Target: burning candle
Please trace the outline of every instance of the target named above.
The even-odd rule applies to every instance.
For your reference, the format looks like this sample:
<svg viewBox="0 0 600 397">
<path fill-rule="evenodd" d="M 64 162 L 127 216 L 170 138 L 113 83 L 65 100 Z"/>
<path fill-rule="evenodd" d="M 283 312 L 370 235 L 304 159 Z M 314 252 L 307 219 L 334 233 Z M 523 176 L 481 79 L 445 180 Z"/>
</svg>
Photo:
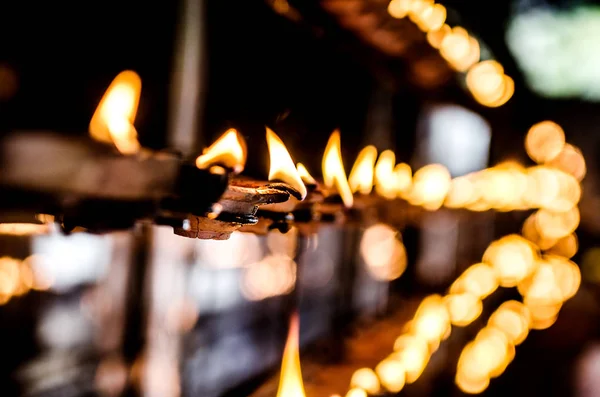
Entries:
<svg viewBox="0 0 600 397">
<path fill-rule="evenodd" d="M 370 194 L 373 188 L 374 180 L 374 169 L 377 156 L 377 150 L 375 146 L 369 145 L 361 150 L 349 175 L 348 181 L 353 194 L 358 192 L 361 194 L 366 195 Z"/>
<path fill-rule="evenodd" d="M 138 74 L 132 71 L 123 71 L 113 80 L 100 102 L 90 122 L 89 129 L 91 137 L 97 141 L 114 144 L 119 151 L 124 154 L 133 154 L 139 151 L 141 147 L 137 138 L 137 132 L 133 124 L 136 116 L 141 92 L 141 79 Z"/>
<path fill-rule="evenodd" d="M 203 154 L 197 157 L 196 162 L 196 166 L 201 169 L 206 169 L 218 165 L 231 169 L 234 173 L 238 174 L 242 172 L 245 166 L 247 154 L 247 147 L 244 138 L 234 128 L 228 130 L 210 146 L 203 150 Z"/>
<path fill-rule="evenodd" d="M 300 327 L 298 314 L 294 313 L 291 317 L 288 336 L 283 356 L 281 370 L 280 380 L 277 397 L 306 397 L 303 384 L 301 370 L 299 351 L 299 333 Z"/>
<path fill-rule="evenodd" d="M 281 139 L 272 130 L 267 127 L 266 130 L 266 137 L 269 150 L 270 161 L 269 180 L 272 181 L 278 180 L 287 183 L 299 192 L 302 200 L 306 197 L 307 193 L 306 187 L 303 182 L 285 145 Z"/>
<path fill-rule="evenodd" d="M 352 207 L 354 201 L 351 189 L 346 178 L 346 174 L 344 168 L 341 153 L 341 140 L 339 131 L 335 130 L 331 135 L 326 147 L 322 162 L 323 176 L 325 186 L 336 190 L 340 195 L 345 207 L 349 208 Z"/>
</svg>

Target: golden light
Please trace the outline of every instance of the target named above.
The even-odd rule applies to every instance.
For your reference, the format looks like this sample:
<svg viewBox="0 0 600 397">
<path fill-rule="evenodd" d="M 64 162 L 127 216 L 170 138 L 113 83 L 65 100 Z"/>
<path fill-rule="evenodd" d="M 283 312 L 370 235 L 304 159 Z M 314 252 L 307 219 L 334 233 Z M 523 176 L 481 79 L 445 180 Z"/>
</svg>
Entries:
<svg viewBox="0 0 600 397">
<path fill-rule="evenodd" d="M 18 236 L 31 235 L 46 234 L 50 232 L 50 227 L 48 224 L 26 223 L 0 223 L 0 235 L 13 235 Z"/>
<path fill-rule="evenodd" d="M 430 295 L 421 302 L 412 322 L 411 327 L 412 332 L 425 340 L 429 343 L 438 343 L 447 336 L 450 328 L 450 319 L 442 297 L 438 295 Z"/>
<path fill-rule="evenodd" d="M 484 327 L 477 335 L 474 341 L 466 345 L 461 354 L 458 365 L 459 371 L 464 373 L 465 377 L 469 379 L 484 379 L 498 376 L 505 368 L 512 359 L 510 350 L 514 349 L 503 332 L 493 327 Z"/>
<path fill-rule="evenodd" d="M 8 257 L 4 257 L 0 258 L 0 291 L 1 301 L 5 302 L 12 297 L 19 288 L 20 280 L 20 260 Z"/>
<path fill-rule="evenodd" d="M 499 279 L 499 284 L 504 287 L 511 287 L 515 286 L 535 271 L 537 264 L 537 254 L 531 242 L 518 235 L 509 235 L 493 242 L 486 250 L 483 257 L 483 262 L 490 264 L 497 274 Z"/>
<path fill-rule="evenodd" d="M 451 177 L 447 168 L 440 164 L 431 164 L 423 167 L 414 174 L 413 180 L 413 184 L 409 199 L 412 204 L 420 205 L 429 210 L 435 210 L 441 207 L 450 188 L 451 182 Z"/>
<path fill-rule="evenodd" d="M 270 128 L 266 127 L 266 136 L 270 158 L 269 180 L 272 181 L 278 180 L 289 184 L 301 194 L 302 199 L 306 198 L 307 192 L 306 187 L 303 182 L 285 145 L 281 139 Z"/>
<path fill-rule="evenodd" d="M 427 33 L 427 40 L 430 45 L 435 49 L 439 49 L 443 40 L 449 32 L 453 31 L 447 24 L 443 24 L 440 28 L 436 30 L 432 30 Z"/>
<path fill-rule="evenodd" d="M 485 101 L 479 102 L 488 107 L 492 108 L 499 107 L 503 105 L 511 99 L 514 94 L 515 89 L 515 85 L 514 81 L 510 76 L 504 75 L 503 78 L 503 83 L 504 89 L 502 95 L 498 99 L 491 101 Z"/>
<path fill-rule="evenodd" d="M 141 92 L 141 79 L 137 73 L 129 71 L 124 71 L 117 75 L 108 88 L 96 109 L 89 125 L 89 131 L 92 138 L 99 141 L 107 143 L 113 143 L 120 152 L 124 154 L 132 154 L 137 152 L 141 147 L 137 138 L 137 132 L 133 124 L 136 116 Z"/>
<path fill-rule="evenodd" d="M 232 128 L 228 130 L 211 145 L 207 148 L 203 150 L 203 154 L 196 158 L 196 166 L 201 169 L 207 169 L 213 166 L 218 165 L 230 169 L 237 174 L 241 173 L 245 166 L 247 155 L 247 148 L 246 143 L 242 135 L 235 129 Z"/>
<path fill-rule="evenodd" d="M 449 191 L 445 199 L 444 206 L 451 208 L 460 208 L 465 207 L 478 200 L 478 196 L 475 183 L 469 177 L 463 176 L 452 179 Z"/>
<path fill-rule="evenodd" d="M 447 295 L 444 299 L 449 315 L 450 321 L 453 325 L 463 327 L 470 324 L 479 317 L 482 311 L 483 307 L 481 300 L 475 295 L 467 292 L 468 293 L 453 294 Z"/>
<path fill-rule="evenodd" d="M 524 341 L 528 335 L 531 322 L 531 315 L 528 308 L 520 302 L 516 301 L 507 301 L 500 306 L 490 317 L 488 321 L 488 325 L 496 328 L 503 332 L 511 343 L 514 345 L 518 345 Z"/>
<path fill-rule="evenodd" d="M 379 393 L 380 389 L 380 383 L 376 373 L 372 369 L 368 368 L 362 368 L 355 371 L 351 378 L 350 384 L 351 388 L 359 388 L 365 390 L 369 394 L 375 395 Z"/>
<path fill-rule="evenodd" d="M 525 195 L 526 202 L 535 208 L 543 208 L 552 206 L 555 203 L 561 192 L 561 182 L 559 179 L 558 173 L 554 169 L 544 166 L 538 166 L 534 167 L 530 167 L 527 172 L 529 183 Z"/>
<path fill-rule="evenodd" d="M 375 224 L 367 229 L 362 236 L 360 244 L 360 252 L 366 266 L 368 272 L 374 279 L 388 281 L 396 279 L 402 275 L 406 268 L 407 264 L 406 250 L 401 240 L 400 240 L 398 231 L 387 225 L 383 224 Z"/>
<path fill-rule="evenodd" d="M 560 239 L 546 252 L 550 254 L 561 256 L 565 258 L 571 258 L 577 253 L 578 249 L 578 241 L 577 237 L 575 233 L 572 233 L 567 236 Z"/>
<path fill-rule="evenodd" d="M 580 182 L 585 177 L 587 170 L 585 160 L 580 149 L 570 144 L 565 144 L 562 150 L 556 157 L 549 161 L 549 165 L 556 167 L 573 176 Z"/>
<path fill-rule="evenodd" d="M 410 190 L 412 186 L 412 170 L 409 164 L 405 163 L 398 163 L 394 168 L 394 174 L 393 176 L 395 184 L 396 192 L 400 197 L 404 197 Z"/>
<path fill-rule="evenodd" d="M 349 390 L 345 397 L 368 397 L 367 393 L 365 390 L 358 388 L 353 388 Z M 334 397 L 336 396 L 331 396 Z"/>
<path fill-rule="evenodd" d="M 420 377 L 426 366 L 429 360 L 430 350 L 427 342 L 417 336 L 409 334 L 405 334 L 396 339 L 394 346 L 395 352 L 389 357 L 400 362 L 405 370 L 405 381 L 409 384 L 414 382 Z"/>
<path fill-rule="evenodd" d="M 525 141 L 525 147 L 528 154 L 531 159 L 538 163 L 544 163 L 549 161 L 556 157 L 562 150 L 565 145 L 565 135 L 563 129 L 557 124 L 551 121 L 543 121 L 532 126 L 527 133 Z"/>
<path fill-rule="evenodd" d="M 390 150 L 385 150 L 380 155 L 375 166 L 375 188 L 377 193 L 383 197 L 390 199 L 392 199 L 396 197 L 397 192 L 394 173 L 395 163 L 395 153 Z"/>
<path fill-rule="evenodd" d="M 419 26 L 425 31 L 435 31 L 441 28 L 446 20 L 447 13 L 446 9 L 443 5 L 439 4 L 433 4 L 435 5 L 430 5 L 423 10 L 419 17 L 420 21 Z"/>
<path fill-rule="evenodd" d="M 535 218 L 536 222 L 536 226 L 538 231 L 542 237 L 550 239 L 560 239 L 572 233 L 578 227 L 580 220 L 580 215 L 578 207 L 574 207 L 569 210 L 564 212 L 555 212 L 543 209 L 538 211 Z"/>
<path fill-rule="evenodd" d="M 304 183 L 306 186 L 313 185 L 317 185 L 316 181 L 311 175 L 305 166 L 301 163 L 297 163 L 297 171 L 301 179 Z"/>
<path fill-rule="evenodd" d="M 457 371 L 456 375 L 455 380 L 456 385 L 464 392 L 468 394 L 479 394 L 483 392 L 490 384 L 490 380 L 487 376 L 481 379 L 472 379 L 467 376 L 461 371 Z"/>
<path fill-rule="evenodd" d="M 393 393 L 398 393 L 405 387 L 405 371 L 403 365 L 396 360 L 390 359 L 388 358 L 379 363 L 376 367 L 375 371 L 379 379 L 382 386 L 387 390 Z"/>
<path fill-rule="evenodd" d="M 281 370 L 280 380 L 277 397 L 306 397 L 303 384 L 301 371 L 299 349 L 299 333 L 300 327 L 298 314 L 294 313 L 291 317 L 288 336 L 283 356 Z"/>
<path fill-rule="evenodd" d="M 374 183 L 374 169 L 377 156 L 377 150 L 375 146 L 369 145 L 361 150 L 357 157 L 357 158 L 349 175 L 348 180 L 349 185 L 352 192 L 367 195 L 371 193 Z"/>
<path fill-rule="evenodd" d="M 556 255 L 545 255 L 543 259 L 552 267 L 555 282 L 561 293 L 563 302 L 573 297 L 577 292 L 581 284 L 581 273 L 579 267 L 573 262 L 564 257 Z"/>
<path fill-rule="evenodd" d="M 467 31 L 461 27 L 454 27 L 450 32 L 445 35 L 440 44 L 439 50 L 443 58 L 455 69 L 462 72 L 466 71 L 474 64 L 479 61 L 480 55 L 480 49 L 478 41 L 474 38 L 470 37 Z"/>
<path fill-rule="evenodd" d="M 471 266 L 451 285 L 450 290 L 451 294 L 469 293 L 474 295 L 480 299 L 483 299 L 495 291 L 499 285 L 499 281 L 495 271 L 492 267 L 484 263 L 479 263 Z"/>
<path fill-rule="evenodd" d="M 498 62 L 491 60 L 486 60 L 478 63 L 471 67 L 468 72 L 466 78 L 466 84 L 475 99 L 480 103 L 489 107 L 497 107 L 502 105 L 508 101 L 514 93 L 514 80 L 504 74 L 504 69 Z"/>
<path fill-rule="evenodd" d="M 413 0 L 392 0 L 388 6 L 388 13 L 394 18 L 400 19 L 407 16 L 412 4 Z"/>
<path fill-rule="evenodd" d="M 341 153 L 341 140 L 339 131 L 335 130 L 331 135 L 329 139 L 323 156 L 322 165 L 323 177 L 325 186 L 331 188 L 335 188 L 340 195 L 344 204 L 348 208 L 353 206 L 353 195 L 347 180 L 343 164 Z"/>
<path fill-rule="evenodd" d="M 522 167 L 510 164 L 502 164 L 485 170 L 480 173 L 479 188 L 482 200 L 486 202 L 491 207 L 503 211 L 507 211 L 517 209 L 523 207 L 528 186 L 528 179 L 526 173 Z"/>
</svg>

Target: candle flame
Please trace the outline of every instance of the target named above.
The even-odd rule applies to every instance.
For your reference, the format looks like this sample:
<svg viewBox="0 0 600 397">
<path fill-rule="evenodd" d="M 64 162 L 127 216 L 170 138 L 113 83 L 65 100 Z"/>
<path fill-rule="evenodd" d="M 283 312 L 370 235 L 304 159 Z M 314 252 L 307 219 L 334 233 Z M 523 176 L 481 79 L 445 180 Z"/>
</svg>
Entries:
<svg viewBox="0 0 600 397">
<path fill-rule="evenodd" d="M 266 130 L 266 137 L 269 150 L 270 160 L 269 180 L 278 180 L 287 183 L 300 192 L 302 199 L 306 198 L 307 190 L 283 142 L 277 135 L 277 134 L 267 127 Z"/>
<path fill-rule="evenodd" d="M 394 171 L 396 159 L 395 154 L 392 150 L 386 150 L 381 153 L 379 158 L 375 166 L 375 187 L 378 194 L 386 198 L 391 199 L 395 198 L 397 194 Z"/>
<path fill-rule="evenodd" d="M 290 322 L 290 327 L 282 361 L 280 380 L 277 397 L 306 397 L 303 384 L 301 370 L 299 352 L 299 318 L 297 313 L 293 313 Z"/>
<path fill-rule="evenodd" d="M 216 165 L 221 165 L 232 170 L 236 175 L 243 171 L 246 161 L 247 154 L 246 143 L 242 135 L 234 128 L 229 129 L 211 145 L 207 148 L 203 150 L 203 154 L 196 159 L 196 166 L 201 169 L 206 169 Z"/>
<path fill-rule="evenodd" d="M 312 177 L 305 166 L 301 163 L 297 163 L 297 171 L 300 177 L 301 178 L 305 185 L 317 185 L 317 184 L 316 180 Z"/>
<path fill-rule="evenodd" d="M 137 132 L 133 124 L 137 112 L 141 90 L 141 80 L 138 74 L 133 71 L 126 70 L 116 76 L 105 93 L 96 110 L 90 122 L 89 131 L 92 138 L 99 141 L 109 143 L 113 143 L 120 152 L 124 154 L 133 154 L 140 150 L 140 146 L 137 136 Z"/>
<path fill-rule="evenodd" d="M 372 144 L 362 149 L 358 155 L 357 158 L 349 175 L 348 181 L 350 188 L 353 193 L 359 192 L 361 194 L 367 195 L 371 193 L 374 181 L 374 168 L 377 155 L 377 149 Z"/>
<path fill-rule="evenodd" d="M 323 175 L 325 185 L 330 188 L 335 187 L 337 191 L 340 195 L 346 207 L 352 207 L 353 203 L 353 195 L 347 180 L 345 171 L 343 165 L 341 153 L 341 140 L 339 131 L 335 130 L 331 135 L 327 144 L 322 161 Z"/>
</svg>

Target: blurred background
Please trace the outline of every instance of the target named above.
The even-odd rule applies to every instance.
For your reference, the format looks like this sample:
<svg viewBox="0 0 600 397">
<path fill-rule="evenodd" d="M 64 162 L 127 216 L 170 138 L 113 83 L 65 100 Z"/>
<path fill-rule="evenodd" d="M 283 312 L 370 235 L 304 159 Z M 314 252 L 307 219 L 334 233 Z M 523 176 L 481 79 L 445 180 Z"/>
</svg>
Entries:
<svg viewBox="0 0 600 397">
<path fill-rule="evenodd" d="M 170 148 L 193 157 L 229 128 L 236 128 L 249 143 L 245 175 L 266 181 L 269 161 L 263 126 L 273 128 L 284 140 L 294 160 L 305 164 L 315 178 L 321 179 L 321 158 L 331 131 L 340 129 L 346 173 L 364 145 L 395 152 L 395 161 L 409 164 L 415 171 L 432 162 L 444 165 L 454 179 L 509 160 L 531 168 L 525 141 L 530 126 L 548 119 L 561 126 L 576 155 L 585 159 L 575 240 L 568 243 L 581 275 L 581 286 L 547 329 L 531 331 L 504 372 L 481 392 L 487 396 L 599 396 L 600 392 L 600 200 L 598 151 L 600 147 L 600 2 L 556 0 L 442 0 L 447 28 L 464 27 L 466 44 L 435 21 L 413 18 L 384 0 L 187 0 L 152 2 L 107 0 L 101 3 L 10 1 L 0 6 L 0 133 L 50 131 L 71 136 L 87 136 L 90 119 L 113 78 L 123 70 L 135 70 L 143 82 L 136 127 L 141 145 L 155 150 Z M 33 229 L 10 227 L 10 214 L 0 213 L 0 388 L 5 396 L 249 396 L 277 372 L 287 335 L 290 312 L 300 311 L 300 345 L 324 373 L 330 366 L 353 362 L 344 341 L 394 314 L 409 320 L 424 295 L 445 292 L 467 267 L 479 262 L 492 240 L 521 231 L 532 210 L 524 208 L 425 211 L 415 222 L 398 215 L 406 208 L 400 205 L 347 224 L 321 222 L 311 234 L 300 228 L 261 235 L 235 232 L 228 241 L 185 239 L 163 226 L 137 225 L 131 230 L 98 235 L 85 233 L 62 234 L 53 223 L 42 221 Z M 478 320 L 454 333 L 431 357 L 431 370 L 399 393 L 408 396 L 462 396 L 466 391 L 454 382 L 462 347 L 473 339 L 485 321 Z M 488 83 L 469 78 L 477 61 L 495 61 L 502 67 L 500 96 L 490 100 Z M 521 298 L 515 286 L 499 290 L 483 303 L 481 319 L 486 319 L 505 300 Z M 344 395 L 347 390 L 325 385 L 318 396 Z M 391 255 L 383 270 L 378 256 L 383 251 Z M 374 347 L 370 358 L 376 362 L 383 359 Z M 339 381 L 347 388 L 349 377 Z"/>
</svg>

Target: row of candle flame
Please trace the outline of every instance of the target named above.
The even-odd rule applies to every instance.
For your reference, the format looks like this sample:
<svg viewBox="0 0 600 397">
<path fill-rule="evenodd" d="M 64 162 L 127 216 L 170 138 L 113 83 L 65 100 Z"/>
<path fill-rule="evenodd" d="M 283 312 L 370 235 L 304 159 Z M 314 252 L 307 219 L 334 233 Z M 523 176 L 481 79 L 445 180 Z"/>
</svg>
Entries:
<svg viewBox="0 0 600 397">
<path fill-rule="evenodd" d="M 474 340 L 465 345 L 459 357 L 455 381 L 460 390 L 470 394 L 482 393 L 489 385 L 491 379 L 500 376 L 515 357 L 515 347 L 524 341 L 531 330 L 543 330 L 553 325 L 564 302 L 576 294 L 582 281 L 579 267 L 569 259 L 578 251 L 577 238 L 574 232 L 580 223 L 578 205 L 581 195 L 580 181 L 585 176 L 586 166 L 580 150 L 565 142 L 564 131 L 555 123 L 547 121 L 534 125 L 528 132 L 525 142 L 526 153 L 539 165 L 526 169 L 514 163 L 508 163 L 449 181 L 449 176 L 444 177 L 448 190 L 435 201 L 435 206 L 466 207 L 475 210 L 494 208 L 501 210 L 523 209 L 528 206 L 540 209 L 525 219 L 521 235 L 509 235 L 491 243 L 483 255 L 482 261 L 467 268 L 452 284 L 446 296 L 432 295 L 422 301 L 413 318 L 405 327 L 405 332 L 395 340 L 393 353 L 380 362 L 374 369 L 362 368 L 354 372 L 346 397 L 364 397 L 385 391 L 396 393 L 419 378 L 442 341 L 450 337 L 452 325 L 465 328 L 479 318 L 483 310 L 483 300 L 501 287 L 516 287 L 523 298 L 523 302 L 511 300 L 503 303 L 490 315 L 486 326 L 479 331 Z M 299 357 L 292 333 L 298 330 L 294 324 L 286 347 L 278 397 L 303 397 Z M 368 157 L 371 167 L 355 165 L 353 169 L 369 175 L 375 161 L 376 151 L 370 148 L 363 151 L 362 158 Z M 376 189 L 382 196 L 392 198 L 392 194 L 377 186 L 378 163 L 374 167 Z M 389 175 L 393 153 L 380 156 Z M 372 186 L 350 183 L 357 191 L 368 194 Z M 410 201 L 410 189 L 397 190 Z M 363 180 L 351 172 L 350 181 Z M 473 192 L 480 190 L 480 194 L 475 201 Z M 472 207 L 477 200 L 482 204 Z"/>
<path fill-rule="evenodd" d="M 466 83 L 469 90 L 475 99 L 481 104 L 488 107 L 498 107 L 506 103 L 514 93 L 514 80 L 509 76 L 505 75 L 502 65 L 492 60 L 480 61 L 480 45 L 477 39 L 473 37 L 463 28 L 459 26 L 452 28 L 445 23 L 447 14 L 446 8 L 441 4 L 435 4 L 433 0 L 391 0 L 388 6 L 388 12 L 394 18 L 400 19 L 407 17 L 427 34 L 427 40 L 432 47 L 439 50 L 441 56 L 456 70 L 460 72 L 467 72 Z"/>
<path fill-rule="evenodd" d="M 411 167 L 404 163 L 396 164 L 393 151 L 384 151 L 377 160 L 377 150 L 370 145 L 361 151 L 347 180 L 342 161 L 340 135 L 337 130 L 330 137 L 323 158 L 323 178 L 325 186 L 337 190 L 347 208 L 353 205 L 353 193 L 370 194 L 373 188 L 382 197 L 392 199 L 400 197 L 434 211 L 442 206 L 475 210 L 496 209 L 503 210 L 541 208 L 525 222 L 523 233 L 533 241 L 514 235 L 492 243 L 484 256 L 484 262 L 473 266 L 457 280 L 446 297 L 433 296 L 424 300 L 409 326 L 408 333 L 396 341 L 397 352 L 380 363 L 374 371 L 364 369 L 356 373 L 348 396 L 355 397 L 374 390 L 374 379 L 387 390 L 398 391 L 418 378 L 438 344 L 449 335 L 450 325 L 463 326 L 470 324 L 480 315 L 482 308 L 481 300 L 499 287 L 517 286 L 524 295 L 524 304 L 512 303 L 501 306 L 490 319 L 490 323 L 462 353 L 456 382 L 464 391 L 477 392 L 486 388 L 490 377 L 499 375 L 514 355 L 510 353 L 525 333 L 523 323 L 537 329 L 549 326 L 554 321 L 562 303 L 576 292 L 580 278 L 577 266 L 562 256 L 540 256 L 537 248 L 563 246 L 579 223 L 579 213 L 576 206 L 581 196 L 579 181 L 585 174 L 585 163 L 578 149 L 565 143 L 563 129 L 551 122 L 544 122 L 531 127 L 525 142 L 529 156 L 540 164 L 527 169 L 515 163 L 507 163 L 469 175 L 452 179 L 447 169 L 439 164 L 425 166 L 412 175 Z M 141 80 L 134 72 L 126 71 L 117 76 L 107 91 L 90 123 L 90 134 L 97 140 L 113 143 L 123 153 L 131 154 L 141 150 L 133 124 L 141 87 Z M 268 127 L 266 135 L 271 161 L 269 179 L 286 182 L 298 190 L 304 198 L 307 194 L 306 185 L 317 183 L 303 165 L 295 165 L 282 140 Z M 225 167 L 239 174 L 243 169 L 246 157 L 246 148 L 242 136 L 231 128 L 196 159 L 198 168 Z M 284 357 L 279 397 L 303 396 L 297 342 L 297 326 L 293 324 Z M 496 319 L 521 316 L 519 332 L 511 324 Z M 492 352 L 493 361 L 478 363 L 490 354 L 480 352 Z M 476 376 L 469 372 L 473 366 L 483 371 Z M 504 350 L 496 348 L 503 342 Z"/>
<path fill-rule="evenodd" d="M 455 382 L 462 391 L 471 394 L 482 393 L 489 385 L 491 379 L 500 376 L 515 357 L 515 347 L 523 342 L 531 330 L 543 330 L 553 325 L 564 302 L 577 294 L 581 281 L 581 274 L 578 266 L 569 259 L 578 251 L 577 238 L 574 232 L 579 224 L 579 213 L 577 207 L 581 194 L 579 182 L 585 175 L 585 162 L 578 149 L 566 143 L 563 130 L 553 122 L 542 122 L 533 126 L 528 133 L 525 144 L 528 155 L 539 164 L 550 164 L 556 167 L 540 165 L 531 168 L 530 173 L 554 173 L 555 178 L 540 176 L 536 186 L 543 186 L 534 204 L 541 209 L 528 217 L 524 223 L 521 235 L 510 235 L 493 242 L 484 253 L 482 261 L 467 268 L 451 286 L 446 296 L 432 295 L 423 300 L 413 318 L 405 327 L 406 332 L 395 341 L 393 353 L 378 364 L 375 369 L 361 368 L 353 374 L 346 397 L 365 397 L 385 390 L 396 393 L 419 378 L 433 353 L 437 350 L 441 342 L 450 336 L 451 326 L 466 327 L 479 318 L 483 310 L 483 300 L 501 287 L 516 287 L 523 298 L 523 302 L 511 300 L 503 303 L 490 315 L 486 326 L 479 331 L 474 339 L 464 346 L 458 361 Z M 548 194 L 551 181 L 564 193 Z"/>
<path fill-rule="evenodd" d="M 339 130 L 332 133 L 325 150 L 322 163 L 323 181 L 325 186 L 336 190 L 340 195 L 346 207 L 352 207 L 354 199 L 353 193 L 369 195 L 374 187 L 377 194 L 388 199 L 401 198 L 430 210 L 437 210 L 443 205 L 450 208 L 464 208 L 476 211 L 495 209 L 504 211 L 532 208 L 542 208 L 552 211 L 562 211 L 572 208 L 579 201 L 581 190 L 578 182 L 585 174 L 585 162 L 579 149 L 565 142 L 564 133 L 558 124 L 546 120 L 531 127 L 525 141 L 527 151 L 531 158 L 541 165 L 526 168 L 514 162 L 507 162 L 485 170 L 452 179 L 447 169 L 441 164 L 430 164 L 416 171 L 413 176 L 411 167 L 405 163 L 396 164 L 395 153 L 388 149 L 379 154 L 374 146 L 367 146 L 359 154 L 347 179 L 341 155 L 341 140 Z M 125 71 L 117 76 L 105 94 L 90 123 L 90 135 L 100 141 L 113 143 L 123 153 L 129 154 L 137 152 L 141 149 L 133 123 L 137 109 L 141 87 L 141 80 L 135 72 Z M 272 130 L 266 127 L 266 136 L 270 157 L 269 180 L 279 180 L 289 184 L 301 193 L 303 199 L 307 194 L 306 185 L 315 185 L 316 181 L 302 163 L 295 165 L 284 143 Z M 214 169 L 223 166 L 238 174 L 243 171 L 247 154 L 245 140 L 235 129 L 229 129 L 196 159 L 196 166 L 205 169 Z"/>
</svg>

